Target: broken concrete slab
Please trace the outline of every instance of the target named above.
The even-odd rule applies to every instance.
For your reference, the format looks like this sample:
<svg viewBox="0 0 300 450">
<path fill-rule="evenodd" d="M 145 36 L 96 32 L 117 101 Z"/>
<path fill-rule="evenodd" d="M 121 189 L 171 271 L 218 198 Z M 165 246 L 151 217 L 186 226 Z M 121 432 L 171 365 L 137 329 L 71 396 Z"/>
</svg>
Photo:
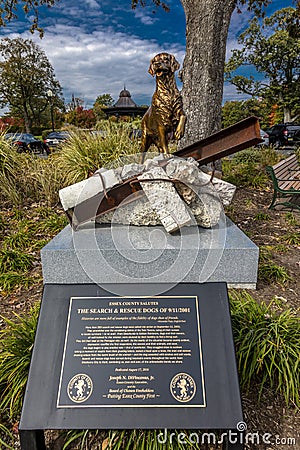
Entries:
<svg viewBox="0 0 300 450">
<path fill-rule="evenodd" d="M 171 181 L 160 181 L 164 179 L 169 180 L 169 178 L 165 171 L 160 167 L 154 164 L 147 167 L 147 171 L 138 177 L 143 190 L 147 197 L 150 204 L 155 211 L 166 230 L 171 233 L 186 225 L 191 224 L 191 219 L 184 202 L 178 194 Z M 151 180 L 155 180 L 152 183 Z"/>
<path fill-rule="evenodd" d="M 119 175 L 117 171 L 113 169 L 108 170 L 104 169 L 100 169 L 91 177 L 87 179 L 64 188 L 59 191 L 59 195 L 61 203 L 65 211 L 72 208 L 90 198 L 122 182 L 122 180 Z"/>
</svg>

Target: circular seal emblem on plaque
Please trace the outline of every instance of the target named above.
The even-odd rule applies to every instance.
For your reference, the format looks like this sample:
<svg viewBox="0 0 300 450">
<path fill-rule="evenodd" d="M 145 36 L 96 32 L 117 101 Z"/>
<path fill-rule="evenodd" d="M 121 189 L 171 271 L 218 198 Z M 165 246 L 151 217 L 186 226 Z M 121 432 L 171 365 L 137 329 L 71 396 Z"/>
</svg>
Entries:
<svg viewBox="0 0 300 450">
<path fill-rule="evenodd" d="M 93 383 L 91 379 L 88 375 L 84 374 L 76 374 L 69 382 L 67 388 L 67 393 L 70 399 L 71 400 L 76 403 L 81 403 L 87 400 L 91 396 L 93 389 Z"/>
<path fill-rule="evenodd" d="M 196 392 L 196 384 L 193 378 L 189 374 L 183 373 L 179 373 L 172 378 L 170 385 L 170 390 L 172 395 L 177 401 L 182 402 L 189 402 L 194 396 Z"/>
</svg>

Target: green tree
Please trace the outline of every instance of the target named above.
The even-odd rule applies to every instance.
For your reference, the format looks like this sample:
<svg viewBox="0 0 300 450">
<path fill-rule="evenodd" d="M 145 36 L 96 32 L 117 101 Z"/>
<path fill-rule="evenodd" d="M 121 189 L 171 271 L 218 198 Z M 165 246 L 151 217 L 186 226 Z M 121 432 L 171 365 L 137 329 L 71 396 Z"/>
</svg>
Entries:
<svg viewBox="0 0 300 450">
<path fill-rule="evenodd" d="M 55 79 L 54 70 L 43 50 L 31 40 L 24 40 L 20 38 L 14 39 L 5 38 L 0 41 L 0 53 L 2 57 L 2 61 L 0 61 L 0 106 L 9 106 L 12 117 L 24 118 L 26 131 L 30 132 L 33 123 L 39 123 L 41 118 L 46 110 L 49 109 L 49 99 L 47 96 L 47 91 L 51 90 L 53 95 L 52 99 L 53 107 L 63 107 L 63 102 L 61 96 L 61 88 L 59 82 Z"/>
<path fill-rule="evenodd" d="M 110 94 L 106 93 L 98 96 L 93 106 L 93 110 L 95 115 L 98 120 L 104 119 L 106 117 L 104 111 L 103 113 L 103 108 L 111 106 L 114 104 L 114 100 Z"/>
<path fill-rule="evenodd" d="M 284 8 L 274 13 L 270 18 L 265 18 L 261 25 L 257 17 L 252 20 L 248 29 L 240 35 L 238 42 L 244 46 L 240 49 L 234 49 L 231 57 L 226 66 L 226 79 L 236 86 L 238 91 L 246 93 L 253 96 L 258 96 L 268 100 L 269 98 L 283 110 L 285 122 L 291 121 L 293 114 L 300 113 L 299 96 L 300 98 L 300 36 L 290 33 L 290 28 L 292 21 L 296 19 L 295 8 Z M 259 80 L 252 75 L 247 77 L 236 72 L 241 66 L 253 66 L 257 72 L 263 75 L 263 79 Z"/>
<path fill-rule="evenodd" d="M 272 107 L 266 102 L 260 99 L 248 99 L 241 101 L 228 101 L 223 105 L 222 110 L 222 129 L 232 125 L 237 122 L 246 118 L 252 115 L 257 116 L 260 120 L 260 124 L 262 128 L 270 128 L 270 116 L 272 111 Z"/>
</svg>

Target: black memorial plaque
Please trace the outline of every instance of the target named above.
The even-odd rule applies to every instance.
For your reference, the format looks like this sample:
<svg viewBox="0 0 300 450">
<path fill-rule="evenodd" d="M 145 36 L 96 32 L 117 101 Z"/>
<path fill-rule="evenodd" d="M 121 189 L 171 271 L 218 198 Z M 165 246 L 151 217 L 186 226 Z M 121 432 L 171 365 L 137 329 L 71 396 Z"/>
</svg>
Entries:
<svg viewBox="0 0 300 450">
<path fill-rule="evenodd" d="M 157 296 L 155 297 L 92 297 L 86 298 L 74 297 L 70 298 L 67 327 L 57 403 L 57 408 L 116 407 L 205 407 L 205 397 L 198 296 Z"/>
<path fill-rule="evenodd" d="M 226 283 L 180 283 L 175 286 L 145 283 L 117 285 L 123 296 L 114 295 L 114 286 L 90 284 L 86 285 L 45 285 L 19 429 L 24 438 L 33 430 L 56 429 L 176 429 L 236 429 L 237 423 L 243 420 L 230 319 Z"/>
</svg>

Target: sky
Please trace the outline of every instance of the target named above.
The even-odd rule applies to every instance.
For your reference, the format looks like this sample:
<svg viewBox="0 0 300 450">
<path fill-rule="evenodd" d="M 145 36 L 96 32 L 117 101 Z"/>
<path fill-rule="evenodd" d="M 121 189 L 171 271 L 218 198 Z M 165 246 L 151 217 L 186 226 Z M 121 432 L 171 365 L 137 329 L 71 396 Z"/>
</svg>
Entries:
<svg viewBox="0 0 300 450">
<path fill-rule="evenodd" d="M 37 32 L 33 36 L 28 30 L 30 26 L 29 18 L 23 16 L 0 29 L 0 36 L 13 38 L 20 37 L 34 40 L 45 52 L 63 89 L 63 93 L 66 103 L 71 101 L 72 94 L 83 99 L 85 108 L 91 108 L 98 95 L 110 93 L 116 102 L 124 85 L 129 90 L 134 101 L 138 104 L 149 104 L 155 88 L 155 81 L 148 72 L 150 59 L 156 54 L 163 51 L 174 54 L 182 65 L 185 52 L 185 16 L 180 0 L 169 0 L 170 12 L 166 12 L 159 8 L 153 15 L 153 6 L 131 10 L 131 0 L 61 0 L 55 7 L 40 9 L 40 24 L 44 29 L 44 36 L 41 40 Z M 227 58 L 230 57 L 230 50 L 237 47 L 237 35 L 246 28 L 252 15 L 243 8 L 241 15 L 234 11 L 231 22 L 227 45 Z M 241 100 L 245 98 L 236 93 L 233 85 L 225 84 L 223 100 Z M 268 15 L 281 8 L 294 5 L 292 0 L 273 0 L 267 11 Z"/>
</svg>

